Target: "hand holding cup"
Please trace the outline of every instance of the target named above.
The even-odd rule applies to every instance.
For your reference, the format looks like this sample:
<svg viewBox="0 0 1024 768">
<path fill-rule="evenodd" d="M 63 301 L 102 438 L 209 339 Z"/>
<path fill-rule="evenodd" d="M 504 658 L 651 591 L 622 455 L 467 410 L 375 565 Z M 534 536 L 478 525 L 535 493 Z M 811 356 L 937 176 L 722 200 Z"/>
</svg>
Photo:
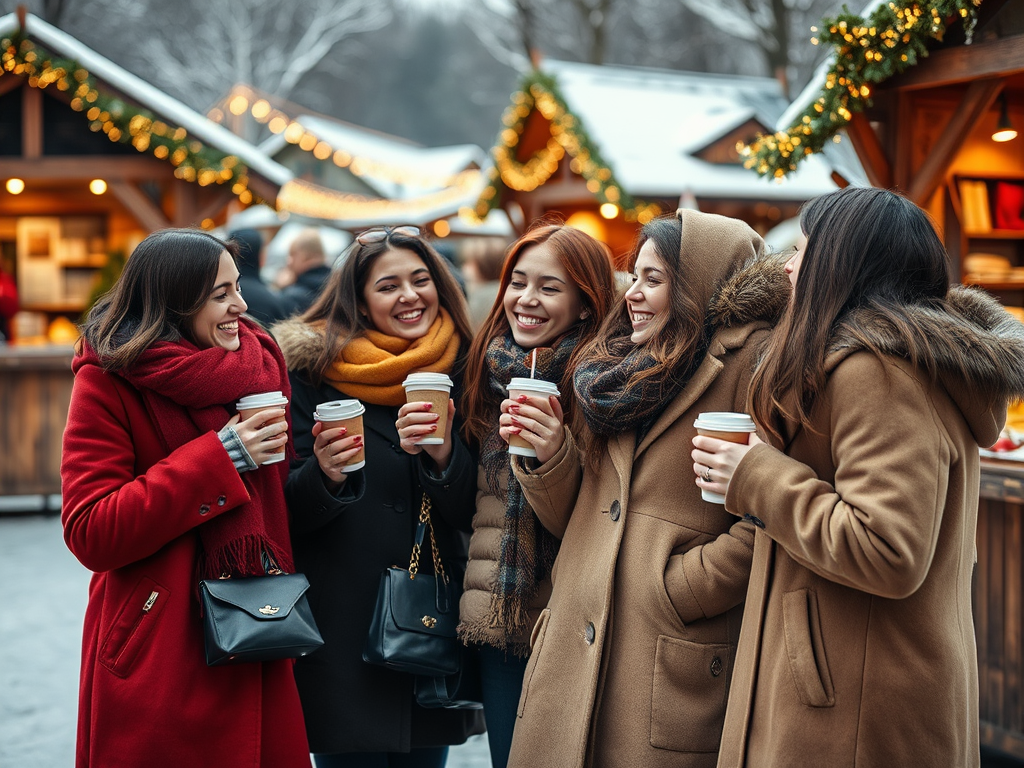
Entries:
<svg viewBox="0 0 1024 768">
<path fill-rule="evenodd" d="M 250 395 L 240 398 L 235 405 L 239 418 L 239 424 L 245 424 L 255 417 L 260 417 L 255 423 L 261 426 L 274 422 L 282 423 L 285 433 L 288 428 L 285 407 L 289 399 L 280 391 L 270 391 Z M 287 442 L 287 434 L 282 442 L 275 443 L 274 450 L 265 450 L 266 446 L 256 446 L 250 447 L 241 435 L 239 436 L 253 460 L 260 466 L 283 461 L 286 457 L 285 446 Z M 262 458 L 257 458 L 254 449 L 259 452 Z M 276 430 L 272 435 L 277 436 Z"/>
<path fill-rule="evenodd" d="M 762 442 L 756 435 L 754 421 L 746 414 L 723 412 L 700 413 L 694 424 L 699 434 L 691 440 L 694 447 L 691 456 L 694 462 L 693 469 L 697 476 L 696 483 L 701 489 L 702 499 L 711 503 L 724 504 L 730 482 L 740 461 L 753 446 Z"/>
<path fill-rule="evenodd" d="M 499 434 L 509 445 L 510 454 L 537 458 L 538 464 L 544 464 L 556 454 L 564 442 L 564 415 L 557 396 L 526 392 L 513 389 L 510 384 L 510 398 L 502 401 L 499 422 Z"/>
<path fill-rule="evenodd" d="M 257 466 L 281 461 L 278 456 L 284 456 L 284 449 L 288 441 L 287 426 L 284 408 L 271 408 L 252 412 L 243 420 L 240 415 L 233 416 L 227 425 L 233 427 L 245 449 Z"/>
<path fill-rule="evenodd" d="M 348 473 L 362 468 L 365 464 L 363 425 L 362 417 L 366 409 L 359 400 L 340 400 L 321 403 L 315 410 L 313 416 L 315 421 L 312 432 L 315 439 L 313 450 L 321 470 L 332 484 L 339 486 L 345 482 Z"/>
</svg>

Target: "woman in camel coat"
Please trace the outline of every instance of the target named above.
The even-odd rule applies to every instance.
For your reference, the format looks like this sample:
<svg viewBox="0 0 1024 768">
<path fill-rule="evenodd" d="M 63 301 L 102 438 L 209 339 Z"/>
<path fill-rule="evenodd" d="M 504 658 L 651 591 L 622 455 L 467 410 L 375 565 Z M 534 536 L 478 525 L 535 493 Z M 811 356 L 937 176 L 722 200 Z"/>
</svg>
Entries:
<svg viewBox="0 0 1024 768">
<path fill-rule="evenodd" d="M 671 218 L 656 220 L 644 228 L 634 270 L 638 280 L 611 313 L 575 371 L 574 387 L 588 427 L 583 433 L 585 448 L 578 447 L 570 431 L 530 403 L 503 402 L 502 432 L 529 435 L 532 441 L 562 443 L 553 458 L 532 470 L 517 462 L 516 475 L 539 518 L 562 542 L 552 575 L 553 594 L 533 633 L 533 649 L 525 677 L 509 765 L 522 768 L 590 766 L 709 767 L 715 764 L 752 553 L 753 525 L 735 519 L 688 487 L 688 449 L 700 411 L 742 411 L 758 348 L 786 303 L 786 279 L 779 260 L 760 258 L 764 243 L 745 223 L 683 209 Z"/>
<path fill-rule="evenodd" d="M 979 765 L 977 660 L 971 613 L 971 593 L 979 488 L 979 448 L 993 444 L 1005 418 L 1006 397 L 1024 394 L 1024 328 L 984 292 L 950 286 L 947 257 L 926 215 L 906 199 L 885 190 L 847 189 L 810 202 L 801 217 L 807 245 L 787 265 L 794 283 L 794 303 L 773 339 L 752 384 L 752 414 L 769 436 L 769 444 L 728 447 L 710 438 L 695 438 L 693 456 L 701 487 L 727 495 L 726 510 L 753 518 L 759 530 L 719 766 L 944 767 Z"/>
</svg>

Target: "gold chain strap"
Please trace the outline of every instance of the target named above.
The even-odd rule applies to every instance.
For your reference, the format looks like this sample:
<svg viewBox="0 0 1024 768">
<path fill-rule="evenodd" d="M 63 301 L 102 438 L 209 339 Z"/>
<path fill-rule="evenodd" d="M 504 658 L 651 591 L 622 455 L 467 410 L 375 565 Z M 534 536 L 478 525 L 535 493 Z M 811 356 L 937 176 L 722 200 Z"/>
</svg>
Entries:
<svg viewBox="0 0 1024 768">
<path fill-rule="evenodd" d="M 441 577 L 445 584 L 449 584 L 449 580 L 440 557 L 439 549 L 437 545 L 431 518 L 431 500 L 427 495 L 423 494 L 419 519 L 419 523 L 425 524 L 429 532 L 432 556 L 435 574 Z M 421 548 L 420 543 L 414 543 L 409 565 L 410 579 L 414 579 L 418 573 Z"/>
</svg>

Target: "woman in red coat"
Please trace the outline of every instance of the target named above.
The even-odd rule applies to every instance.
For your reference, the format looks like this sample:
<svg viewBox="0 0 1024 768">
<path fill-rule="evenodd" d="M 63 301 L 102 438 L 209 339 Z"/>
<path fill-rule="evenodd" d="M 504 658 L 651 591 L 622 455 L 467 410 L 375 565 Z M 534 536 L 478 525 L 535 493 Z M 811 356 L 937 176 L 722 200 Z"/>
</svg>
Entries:
<svg viewBox="0 0 1024 768">
<path fill-rule="evenodd" d="M 284 360 L 271 337 L 241 314 L 247 309 L 238 289 L 239 274 L 229 245 L 199 230 L 166 230 L 147 237 L 132 255 L 115 287 L 91 310 L 73 366 L 76 375 L 63 449 L 62 468 L 64 537 L 70 549 L 94 573 L 85 617 L 77 751 L 77 766 L 231 766 L 235 768 L 309 768 L 310 758 L 290 660 L 207 667 L 198 598 L 198 579 L 226 574 L 262 574 L 261 552 L 265 552 L 287 571 L 292 567 L 283 485 L 288 462 L 259 466 L 288 441 L 286 423 L 265 424 L 283 411 L 265 410 L 241 422 L 232 406 L 243 395 L 278 390 L 289 393 Z"/>
</svg>

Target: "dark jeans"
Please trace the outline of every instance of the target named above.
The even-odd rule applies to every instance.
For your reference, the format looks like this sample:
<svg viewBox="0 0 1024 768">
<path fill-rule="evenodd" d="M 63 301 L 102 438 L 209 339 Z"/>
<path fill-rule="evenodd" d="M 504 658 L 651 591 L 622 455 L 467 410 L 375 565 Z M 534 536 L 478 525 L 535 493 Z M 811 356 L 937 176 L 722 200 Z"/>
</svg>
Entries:
<svg viewBox="0 0 1024 768">
<path fill-rule="evenodd" d="M 506 768 L 510 750 L 527 660 L 490 646 L 479 646 L 480 672 L 488 741 L 491 756 L 492 768 Z"/>
<path fill-rule="evenodd" d="M 408 753 L 356 753 L 314 754 L 314 762 L 316 768 L 444 768 L 448 754 L 448 747 L 417 748 Z"/>
</svg>

